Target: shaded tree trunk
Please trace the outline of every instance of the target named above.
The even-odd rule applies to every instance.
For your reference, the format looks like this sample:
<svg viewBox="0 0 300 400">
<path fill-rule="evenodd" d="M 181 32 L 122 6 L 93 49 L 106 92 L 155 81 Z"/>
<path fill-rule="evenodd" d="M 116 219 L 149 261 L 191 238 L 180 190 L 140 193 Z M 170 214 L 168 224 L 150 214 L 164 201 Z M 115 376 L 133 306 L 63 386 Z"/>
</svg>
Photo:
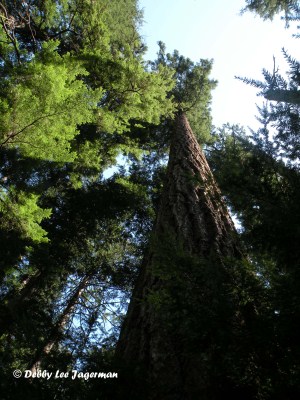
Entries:
<svg viewBox="0 0 300 400">
<path fill-rule="evenodd" d="M 211 372 L 216 356 L 212 350 L 214 346 L 211 336 L 218 335 L 216 324 L 226 325 L 227 321 L 219 321 L 228 314 L 221 315 L 223 297 L 219 293 L 224 280 L 226 281 L 226 269 L 223 261 L 230 258 L 241 259 L 242 255 L 236 241 L 236 234 L 234 226 L 206 160 L 184 114 L 180 112 L 176 117 L 171 145 L 166 180 L 159 213 L 153 235 L 153 242 L 143 264 L 121 332 L 116 352 L 117 358 L 131 369 L 132 375 L 138 380 L 142 378 L 148 386 L 149 394 L 144 387 L 143 398 L 160 400 L 199 399 L 215 399 Z M 214 307 L 214 301 L 218 301 L 218 307 Z M 220 318 L 217 324 L 215 318 Z M 132 394 L 137 389 L 133 387 Z M 215 338 L 215 344 L 219 339 Z"/>
<path fill-rule="evenodd" d="M 92 276 L 88 275 L 83 278 L 72 295 L 69 299 L 64 310 L 63 311 L 55 325 L 53 327 L 46 342 L 44 344 L 37 352 L 34 358 L 29 367 L 29 369 L 33 372 L 37 371 L 40 368 L 42 360 L 50 353 L 55 344 L 57 344 L 61 337 L 63 331 L 66 325 L 69 320 L 76 305 L 87 285 Z"/>
</svg>

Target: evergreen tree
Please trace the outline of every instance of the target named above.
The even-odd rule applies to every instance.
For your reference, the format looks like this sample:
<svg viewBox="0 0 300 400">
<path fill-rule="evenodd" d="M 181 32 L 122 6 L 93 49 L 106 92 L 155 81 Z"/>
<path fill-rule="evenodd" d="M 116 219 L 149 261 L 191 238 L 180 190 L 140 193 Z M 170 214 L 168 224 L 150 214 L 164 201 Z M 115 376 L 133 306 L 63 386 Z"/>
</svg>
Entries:
<svg viewBox="0 0 300 400">
<path fill-rule="evenodd" d="M 114 340 L 119 324 L 119 318 L 131 286 L 147 232 L 141 230 L 141 221 L 152 220 L 152 211 L 144 186 L 130 183 L 122 171 L 107 181 L 103 175 L 104 169 L 116 164 L 117 155 L 131 153 L 137 155 L 141 152 L 138 141 L 131 138 L 128 132 L 130 128 L 142 122 L 158 123 L 161 115 L 171 115 L 175 107 L 165 93 L 172 85 L 171 73 L 163 66 L 156 71 L 148 71 L 142 59 L 144 47 L 137 32 L 140 15 L 135 1 L 62 1 L 50 2 L 31 1 L 27 2 L 4 1 L 0 4 L 1 24 L 0 102 L 1 106 L 0 225 L 1 304 L 0 309 L 1 331 L 1 392 L 9 399 L 17 398 L 22 393 L 29 398 L 53 398 L 57 389 L 57 396 L 64 396 L 64 391 L 54 383 L 35 385 L 22 380 L 17 387 L 11 375 L 13 368 L 24 369 L 39 365 L 43 368 L 71 368 L 87 354 L 95 341 Z M 82 322 L 79 330 L 77 323 L 79 317 Z M 81 291 L 78 282 L 85 282 Z"/>
<path fill-rule="evenodd" d="M 265 356 L 265 367 L 262 379 L 267 390 L 264 395 L 268 398 L 277 399 L 283 398 L 292 399 L 299 397 L 299 375 L 297 366 L 299 361 L 299 346 L 294 334 L 296 326 L 299 322 L 299 250 L 298 245 L 299 237 L 299 168 L 285 156 L 283 161 L 267 130 L 263 128 L 249 138 L 240 128 L 227 126 L 218 132 L 218 140 L 209 151 L 209 159 L 221 188 L 233 211 L 238 217 L 242 226 L 241 236 L 249 254 L 256 266 L 257 272 L 265 286 L 265 307 L 264 326 L 255 334 L 268 350 Z"/>
<path fill-rule="evenodd" d="M 91 167 L 99 171 L 99 166 L 103 157 L 101 132 L 120 135 L 130 128 L 130 120 L 154 122 L 158 122 L 161 114 L 172 112 L 172 103 L 164 96 L 171 82 L 166 69 L 156 73 L 151 73 L 145 70 L 141 57 L 141 47 L 139 37 L 135 33 L 135 40 L 127 43 L 127 36 L 134 34 L 138 18 L 138 12 L 131 1 L 124 22 L 125 35 L 121 47 L 116 28 L 110 33 L 108 23 L 126 9 L 111 2 L 111 9 L 106 1 L 88 2 L 69 2 L 63 1 L 52 4 L 36 2 L 9 2 L 1 3 L 1 43 L 2 49 L 1 78 L 1 121 L 0 144 L 1 151 L 16 149 L 20 158 L 25 157 L 63 163 L 71 163 L 75 170 L 68 171 L 70 182 L 74 185 L 83 184 L 77 171 L 80 165 Z M 49 217 L 51 210 L 41 210 L 38 204 L 39 194 L 20 192 L 13 184 L 9 184 L 8 176 L 2 173 L 6 184 L 1 191 L 1 212 L 9 217 L 9 224 L 19 225 L 23 236 L 37 242 L 45 240 L 46 232 L 38 226 L 43 219 Z M 87 135 L 87 129 L 82 133 L 78 127 L 93 124 L 96 128 L 96 136 Z M 112 144 L 115 154 L 119 152 L 116 139 Z"/>
<path fill-rule="evenodd" d="M 242 338 L 258 325 L 259 306 L 256 302 L 260 295 L 260 284 L 251 271 L 251 265 L 246 261 L 238 244 L 235 229 L 201 149 L 189 125 L 185 112 L 192 111 L 195 105 L 201 127 L 200 135 L 206 133 L 203 127 L 209 127 L 209 106 L 210 90 L 216 83 L 208 80 L 209 62 L 194 65 L 177 54 L 164 56 L 160 51 L 158 62 L 169 62 L 173 64 L 177 85 L 172 93 L 177 102 L 178 112 L 172 125 L 170 152 L 166 179 L 156 222 L 148 252 L 144 259 L 116 350 L 117 359 L 125 365 L 121 373 L 128 388 L 128 381 L 132 382 L 127 398 L 166 399 L 219 399 L 229 396 L 233 398 L 254 398 L 260 389 L 251 383 L 257 376 L 251 366 L 250 358 L 257 358 L 255 346 L 251 349 Z M 242 349 L 242 355 L 233 356 L 237 349 Z M 121 387 L 118 394 L 121 399 L 125 389 Z M 258 296 L 255 302 L 254 293 Z"/>
<path fill-rule="evenodd" d="M 272 20 L 275 15 L 279 13 L 284 13 L 286 21 L 294 17 L 299 14 L 300 9 L 299 8 L 299 0 L 246 0 L 246 4 L 247 4 L 245 8 L 243 8 L 242 12 L 249 11 L 257 13 L 261 17 L 266 20 L 267 18 Z"/>
</svg>

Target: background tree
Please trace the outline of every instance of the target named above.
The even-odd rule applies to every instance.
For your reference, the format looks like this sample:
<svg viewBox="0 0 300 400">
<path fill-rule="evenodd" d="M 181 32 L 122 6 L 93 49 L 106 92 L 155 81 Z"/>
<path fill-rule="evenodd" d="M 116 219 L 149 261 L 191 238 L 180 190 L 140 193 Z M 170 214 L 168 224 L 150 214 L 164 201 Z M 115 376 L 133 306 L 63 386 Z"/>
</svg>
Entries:
<svg viewBox="0 0 300 400">
<path fill-rule="evenodd" d="M 141 152 L 138 141 L 131 138 L 127 131 L 140 122 L 157 123 L 161 115 L 172 113 L 173 105 L 165 94 L 172 84 L 171 74 L 163 66 L 156 72 L 147 71 L 142 59 L 143 45 L 137 32 L 140 16 L 135 1 L 117 2 L 98 1 L 16 2 L 1 2 L 1 133 L 0 211 L 1 215 L 1 308 L 1 390 L 8 399 L 27 393 L 30 398 L 45 396 L 63 396 L 64 390 L 56 385 L 32 385 L 28 382 L 22 382 L 16 387 L 10 372 L 15 368 L 26 369 L 35 363 L 51 368 L 74 366 L 84 358 L 95 341 L 114 340 L 119 325 L 119 315 L 125 304 L 147 232 L 141 230 L 142 221 L 152 221 L 152 211 L 146 189 L 141 185 L 130 183 L 122 170 L 109 180 L 102 175 L 105 169 L 116 164 L 117 155 L 131 153 L 137 156 Z M 78 291 L 79 282 L 84 282 L 83 289 Z"/>
<path fill-rule="evenodd" d="M 279 13 L 284 13 L 285 20 L 287 21 L 299 14 L 299 0 L 246 0 L 246 7 L 242 8 L 242 12 L 249 11 L 254 12 L 264 19 L 270 19 L 272 20 L 275 15 Z"/>
<path fill-rule="evenodd" d="M 223 192 L 230 204 L 230 208 L 237 216 L 241 224 L 241 237 L 249 255 L 256 265 L 257 273 L 264 283 L 267 303 L 265 318 L 262 330 L 255 336 L 267 339 L 269 344 L 265 342 L 269 355 L 265 379 L 269 381 L 268 390 L 265 396 L 276 399 L 281 397 L 289 399 L 297 398 L 299 393 L 299 378 L 297 366 L 299 358 L 299 346 L 294 335 L 295 327 L 299 320 L 298 306 L 299 302 L 299 256 L 298 243 L 299 207 L 299 171 L 297 166 L 285 162 L 278 156 L 277 147 L 264 127 L 249 138 L 240 128 L 227 126 L 218 132 L 218 141 L 209 152 L 209 159 L 217 179 Z"/>
</svg>

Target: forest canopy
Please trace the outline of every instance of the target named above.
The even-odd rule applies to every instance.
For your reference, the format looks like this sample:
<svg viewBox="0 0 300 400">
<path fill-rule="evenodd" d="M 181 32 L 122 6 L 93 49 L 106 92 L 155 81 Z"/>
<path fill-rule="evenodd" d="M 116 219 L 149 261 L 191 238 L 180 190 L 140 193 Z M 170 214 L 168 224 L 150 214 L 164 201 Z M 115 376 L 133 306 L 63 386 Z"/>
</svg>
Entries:
<svg viewBox="0 0 300 400">
<path fill-rule="evenodd" d="M 213 61 L 205 59 L 194 61 L 175 50 L 168 53 L 164 43 L 159 42 L 156 60 L 145 61 L 146 44 L 140 34 L 143 15 L 136 0 L 28 0 L 0 1 L 0 389 L 3 400 L 26 399 L 196 399 L 297 400 L 300 394 L 299 345 L 297 329 L 300 323 L 300 230 L 300 179 L 299 162 L 300 140 L 300 63 L 294 56 L 284 52 L 289 71 L 286 76 L 264 69 L 262 80 L 239 78 L 256 88 L 266 102 L 258 110 L 259 128 L 248 133 L 239 124 L 214 127 L 211 109 L 212 91 L 218 83 L 213 77 Z M 299 1 L 247 0 L 241 13 L 252 11 L 265 20 L 280 14 L 288 22 L 300 19 Z M 18 379 L 12 375 L 16 371 L 68 371 L 117 373 L 118 379 L 48 379 Z M 232 214 L 239 220 L 240 228 L 237 232 L 231 219 Z"/>
</svg>

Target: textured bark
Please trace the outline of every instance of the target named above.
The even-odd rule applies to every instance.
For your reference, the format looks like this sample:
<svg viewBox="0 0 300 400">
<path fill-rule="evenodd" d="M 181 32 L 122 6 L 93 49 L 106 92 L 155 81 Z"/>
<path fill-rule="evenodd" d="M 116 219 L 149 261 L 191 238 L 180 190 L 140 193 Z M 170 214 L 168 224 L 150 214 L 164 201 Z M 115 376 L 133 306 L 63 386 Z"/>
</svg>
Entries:
<svg viewBox="0 0 300 400">
<path fill-rule="evenodd" d="M 220 191 L 215 182 L 205 157 L 194 135 L 184 114 L 179 114 L 175 122 L 175 128 L 171 145 L 167 176 L 164 193 L 156 227 L 157 232 L 163 231 L 167 227 L 172 227 L 178 237 L 183 241 L 187 251 L 193 254 L 206 255 L 213 249 L 220 255 L 231 255 L 238 251 L 234 237 L 235 228 L 226 207 L 222 200 Z"/>
<path fill-rule="evenodd" d="M 187 255 L 202 259 L 208 259 L 213 253 L 215 261 L 221 265 L 223 257 L 232 257 L 240 259 L 242 255 L 236 243 L 236 233 L 233 223 L 227 210 L 204 155 L 190 127 L 185 115 L 181 113 L 176 118 L 172 140 L 166 180 L 159 213 L 153 235 L 157 238 L 164 237 L 170 230 L 182 245 Z M 196 358 L 186 357 L 184 347 L 186 338 L 171 332 L 164 325 L 164 318 L 158 315 L 155 309 L 147 299 L 150 294 L 164 287 L 164 281 L 153 274 L 153 266 L 157 252 L 155 244 L 150 250 L 144 261 L 121 332 L 116 352 L 118 357 L 133 368 L 133 374 L 138 373 L 143 374 L 150 387 L 150 393 L 144 398 L 169 400 L 184 399 L 213 399 L 207 388 L 207 377 L 201 371 L 203 362 Z"/>
</svg>

